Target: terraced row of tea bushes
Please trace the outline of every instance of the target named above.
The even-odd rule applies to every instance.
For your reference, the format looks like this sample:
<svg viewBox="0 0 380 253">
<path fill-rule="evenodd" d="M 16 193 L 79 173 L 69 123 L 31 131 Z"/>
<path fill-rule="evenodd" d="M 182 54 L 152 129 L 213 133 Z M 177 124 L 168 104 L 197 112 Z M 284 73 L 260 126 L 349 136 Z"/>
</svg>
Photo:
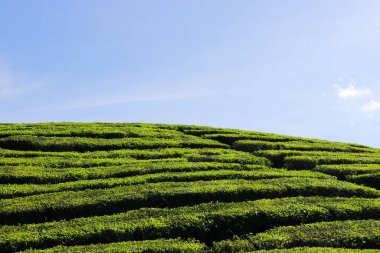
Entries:
<svg viewBox="0 0 380 253">
<path fill-rule="evenodd" d="M 26 250 L 21 253 L 60 253 L 64 252 L 75 253 L 81 253 L 85 252 L 90 253 L 98 253 L 102 252 L 107 253 L 152 253 L 161 253 L 165 252 L 170 253 L 204 253 L 208 252 L 206 245 L 194 240 L 168 239 L 155 239 L 157 240 L 134 241 L 128 241 L 116 243 L 104 244 L 98 244 L 79 246 L 59 246 L 43 250 Z"/>
<path fill-rule="evenodd" d="M 78 245 L 98 243 L 106 243 L 127 240 L 145 240 L 161 238 L 174 238 L 178 237 L 187 238 L 195 238 L 208 242 L 229 238 L 234 235 L 260 232 L 273 227 L 323 221 L 355 219 L 380 219 L 380 199 L 348 198 L 304 197 L 295 197 L 297 198 L 265 199 L 256 201 L 225 203 L 206 203 L 194 206 L 189 206 L 171 209 L 145 208 L 114 215 L 79 218 L 67 221 L 48 222 L 37 224 L 27 224 L 12 226 L 0 226 L 0 248 L 5 252 L 12 252 L 32 248 L 47 248 L 59 245 Z M 370 227 L 368 232 L 374 232 Z M 335 231 L 340 235 L 339 231 Z"/>
<path fill-rule="evenodd" d="M 253 164 L 258 164 L 270 166 L 271 162 L 267 158 L 255 156 L 244 152 L 236 151 L 231 151 L 230 149 L 226 149 L 226 151 L 214 149 L 215 150 L 209 149 L 204 149 L 196 153 L 190 154 L 183 156 L 191 162 L 219 162 L 230 163 Z"/>
<path fill-rule="evenodd" d="M 92 128 L 93 129 L 83 128 L 76 128 L 74 129 L 59 129 L 61 130 L 53 129 L 43 129 L 11 130 L 2 130 L 0 134 L 0 138 L 18 135 L 28 135 L 50 137 L 78 137 L 101 138 L 110 139 L 117 138 L 140 137 L 171 138 L 176 137 L 180 134 L 172 134 L 171 137 L 168 133 L 165 135 L 153 134 L 149 135 L 149 131 L 145 136 L 144 134 L 145 131 L 134 131 L 128 130 L 124 131 L 116 129 Z"/>
<path fill-rule="evenodd" d="M 379 249 L 356 249 L 342 248 L 322 247 L 295 247 L 297 248 L 281 249 L 268 250 L 248 251 L 250 252 L 244 251 L 244 253 L 327 253 L 325 252 L 332 253 L 379 253 L 380 251 Z"/>
<path fill-rule="evenodd" d="M 125 149 L 102 151 L 95 151 L 82 153 L 78 152 L 58 152 L 36 151 L 24 151 L 16 150 L 0 149 L 0 158 L 32 158 L 53 157 L 76 158 L 126 158 L 131 157 L 137 159 L 143 159 L 166 158 L 181 157 L 186 154 L 199 152 L 204 149 L 178 148 L 163 148 L 161 149 L 146 149 L 142 150 L 130 149 Z M 231 151 L 228 149 L 212 149 L 220 152 L 226 152 Z M 239 153 L 237 150 L 235 153 Z"/>
<path fill-rule="evenodd" d="M 188 148 L 166 148 L 164 149 L 130 150 L 126 150 L 98 151 L 81 153 L 75 152 L 54 152 L 28 151 L 0 150 L 0 165 L 33 165 L 55 167 L 83 167 L 112 165 L 123 164 L 127 162 L 135 160 L 183 158 L 192 162 L 206 161 L 215 162 L 233 162 L 244 164 L 264 164 L 269 165 L 271 164 L 268 159 L 243 152 L 230 149 L 224 149 L 196 148 L 192 149 Z"/>
<path fill-rule="evenodd" d="M 297 140 L 298 141 L 277 142 L 269 141 L 247 140 L 239 140 L 233 143 L 234 149 L 247 152 L 253 152 L 261 150 L 289 150 L 312 151 L 319 151 L 342 152 L 370 152 L 374 149 L 353 146 L 346 144 L 340 143 L 324 142 L 316 143 Z"/>
<path fill-rule="evenodd" d="M 273 144 L 277 142 L 283 143 L 290 142 L 296 142 L 320 144 L 329 144 L 339 147 L 356 148 L 366 150 L 371 150 L 371 148 L 363 145 L 348 143 L 341 143 L 337 142 L 325 141 L 317 139 L 296 137 L 292 136 L 288 136 L 275 134 L 257 132 L 245 131 L 237 130 L 233 132 L 229 130 L 225 132 L 221 131 L 219 133 L 207 134 L 200 135 L 204 138 L 216 140 L 223 143 L 227 144 L 234 147 L 235 142 L 239 141 L 245 141 L 249 142 L 249 140 L 254 141 L 259 141 L 273 143 Z"/>
<path fill-rule="evenodd" d="M 73 152 L 49 152 L 45 151 L 45 152 L 40 151 L 36 151 L 22 150 L 24 151 L 17 150 L 13 150 L 0 148 L 0 157 L 3 158 L 18 158 L 39 157 L 76 157 L 81 156 L 79 155 L 83 153 Z"/>
<path fill-rule="evenodd" d="M 274 167 L 284 167 L 285 162 L 285 158 L 290 159 L 290 157 L 298 157 L 293 159 L 295 166 L 303 166 L 302 162 L 304 162 L 305 166 L 309 165 L 311 170 L 313 168 L 313 164 L 309 164 L 309 160 L 315 163 L 334 164 L 343 164 L 368 163 L 380 164 L 380 152 L 361 153 L 339 152 L 315 151 L 284 150 L 261 150 L 254 152 L 254 155 L 261 156 L 268 158 L 272 163 Z M 297 165 L 297 160 L 300 162 Z M 304 169 L 308 169 L 306 167 Z M 291 166 L 292 164 L 288 165 Z"/>
<path fill-rule="evenodd" d="M 227 129 L 223 128 L 205 127 L 194 126 L 182 125 L 174 125 L 176 130 L 184 133 L 184 134 L 197 136 L 201 137 L 207 134 L 235 134 L 240 133 L 241 130 Z"/>
<path fill-rule="evenodd" d="M 252 181 L 246 180 L 227 180 L 207 181 L 150 183 L 142 185 L 123 186 L 105 189 L 92 189 L 80 191 L 68 191 L 35 195 L 31 196 L 0 200 L 0 224 L 11 224 L 37 222 L 48 220 L 66 219 L 84 216 L 107 214 L 119 212 L 145 207 L 171 207 L 189 205 L 214 201 L 221 201 L 225 202 L 251 200 L 266 198 L 297 196 L 337 196 L 352 197 L 356 196 L 367 197 L 380 197 L 380 191 L 367 187 L 347 182 L 330 179 L 302 178 L 276 178 Z"/>
<path fill-rule="evenodd" d="M 330 156 L 295 156 L 285 157 L 284 162 L 284 167 L 291 170 L 312 170 L 316 169 L 317 165 L 332 164 L 336 165 L 339 164 L 371 164 L 369 163 L 376 164 L 380 164 L 380 157 L 379 155 L 371 157 L 364 157 L 356 156 L 352 154 L 342 155 L 338 155 L 330 154 Z"/>
<path fill-rule="evenodd" d="M 99 122 L 95 123 L 75 122 L 47 122 L 43 123 L 0 123 L 0 129 L 3 130 L 24 130 L 33 129 L 31 130 L 40 129 L 52 129 L 57 130 L 71 128 L 85 127 L 92 128 L 104 127 L 104 128 L 108 127 L 112 127 L 116 128 L 119 127 L 136 126 L 140 126 L 140 123 L 111 123 Z M 155 124 L 146 124 L 147 126 L 152 125 L 150 126 L 155 126 Z"/>
<path fill-rule="evenodd" d="M 218 163 L 202 162 L 192 163 L 185 161 L 154 161 L 150 160 L 146 162 L 141 162 L 131 163 L 124 166 L 116 166 L 81 168 L 66 168 L 62 169 L 41 167 L 28 166 L 0 167 L 0 182 L 4 184 L 13 183 L 29 183 L 42 184 L 64 182 L 93 179 L 118 178 L 130 176 L 156 173 L 171 172 L 207 171 L 210 170 L 263 170 L 261 169 L 268 170 L 268 167 L 260 165 L 243 165 L 231 163 Z"/>
<path fill-rule="evenodd" d="M 203 151 L 203 149 L 192 148 L 165 148 L 161 149 L 154 149 L 138 150 L 124 149 L 120 150 L 100 151 L 88 152 L 81 154 L 81 157 L 86 158 L 122 158 L 129 157 L 140 160 L 147 159 L 153 159 L 174 158 L 185 157 L 185 155 L 196 154 Z M 227 149 L 212 149 L 216 153 L 220 154 L 229 153 L 227 154 L 233 153 Z M 237 151 L 233 154 L 239 154 Z"/>
<path fill-rule="evenodd" d="M 178 131 L 174 128 L 172 129 L 156 127 L 152 125 L 125 124 L 123 125 L 85 124 L 66 124 L 62 125 L 54 124 L 47 125 L 35 124 L 34 126 L 30 127 L 19 125 L 5 126 L 0 124 L 0 137 L 7 137 L 13 135 L 28 135 L 52 137 L 54 136 L 59 137 L 80 137 L 103 138 L 116 138 L 139 137 L 169 138 L 174 138 L 184 136 L 184 133 Z"/>
<path fill-rule="evenodd" d="M 227 133 L 205 134 L 201 136 L 204 138 L 211 139 L 233 146 L 235 142 L 245 140 L 255 140 L 260 141 L 275 142 L 282 141 L 280 142 L 292 141 L 296 141 L 300 140 L 300 138 L 287 136 L 283 136 L 271 134 L 267 134 L 251 132 L 249 133 Z"/>
<path fill-rule="evenodd" d="M 21 135 L 17 136 L 13 136 L 2 138 L 0 138 L 0 147 L 8 149 L 23 150 L 57 151 L 76 151 L 83 152 L 88 151 L 122 149 L 148 149 L 157 148 L 180 147 L 188 147 L 199 148 L 203 147 L 216 148 L 227 148 L 228 146 L 213 140 L 204 139 L 193 136 L 186 136 L 182 138 L 175 139 L 145 138 L 134 138 L 112 139 L 89 138 L 81 137 L 40 137 L 34 136 Z"/>
<path fill-rule="evenodd" d="M 180 157 L 184 157 L 187 155 L 197 154 L 201 154 L 205 152 L 210 152 L 210 154 L 220 155 L 224 154 L 233 155 L 241 155 L 246 156 L 246 154 L 242 152 L 237 151 L 228 149 L 212 148 L 213 149 L 207 148 L 163 148 L 161 149 L 132 150 L 130 149 L 115 150 L 105 151 L 96 151 L 83 153 L 79 153 L 79 156 L 85 158 L 121 158 L 130 157 L 141 160 L 144 159 L 172 158 Z"/>
<path fill-rule="evenodd" d="M 92 253 L 106 252 L 119 253 L 144 253 L 148 252 L 153 253 L 161 253 L 165 252 L 170 253 L 192 253 L 217 252 L 213 249 L 208 247 L 204 244 L 194 241 L 187 241 L 176 239 L 159 239 L 155 240 L 135 241 L 129 241 L 117 243 L 101 244 L 95 244 L 80 246 L 59 246 L 47 249 L 21 251 L 21 253 L 59 253 L 63 252 L 76 253 L 81 253 L 85 252 Z M 343 248 L 321 247 L 296 247 L 298 248 L 253 251 L 245 252 L 243 253 L 319 253 L 378 253 L 380 250 L 372 249 L 353 249 Z"/>
<path fill-rule="evenodd" d="M 218 149 L 213 150 L 203 149 L 197 149 L 195 150 L 189 150 L 189 152 L 177 153 L 173 153 L 169 154 L 165 152 L 163 153 L 151 151 L 142 154 L 138 157 L 132 155 L 129 157 L 118 157 L 114 158 L 110 157 L 105 158 L 91 157 L 90 155 L 69 157 L 16 157 L 18 158 L 12 157 L 0 158 L 0 166 L 35 166 L 55 168 L 61 168 L 80 167 L 87 168 L 101 166 L 115 166 L 142 163 L 148 163 L 158 161 L 178 162 L 182 161 L 197 162 L 219 162 L 230 163 L 270 165 L 271 163 L 268 159 L 237 151 L 225 149 L 227 150 L 225 151 Z"/>
<path fill-rule="evenodd" d="M 354 221 L 344 221 L 322 222 L 297 226 L 291 226 L 275 228 L 265 232 L 254 235 L 250 235 L 245 239 L 228 240 L 215 243 L 215 248 L 216 252 L 235 252 L 262 249 L 288 248 L 305 246 L 320 247 L 337 247 L 356 248 L 360 249 L 365 248 L 371 248 L 380 249 L 380 220 L 356 220 Z"/>
<path fill-rule="evenodd" d="M 348 176 L 365 174 L 380 173 L 380 164 L 334 164 L 330 165 L 320 165 L 315 168 L 315 170 L 324 173 L 332 175 L 342 179 L 346 179 Z"/>
<path fill-rule="evenodd" d="M 323 142 L 320 140 L 308 138 L 304 138 L 289 136 L 267 133 L 251 131 L 239 130 L 235 129 L 215 128 L 209 127 L 189 126 L 185 126 L 181 125 L 183 126 L 178 126 L 177 130 L 181 131 L 186 134 L 191 135 L 199 136 L 206 139 L 212 139 L 232 146 L 235 141 L 242 140 L 255 140 L 270 141 L 274 142 L 279 141 L 298 141 L 300 140 L 314 142 Z"/>
<path fill-rule="evenodd" d="M 307 171 L 289 171 L 282 169 L 260 169 L 253 167 L 252 170 L 245 171 L 241 170 L 215 170 L 188 172 L 168 172 L 153 174 L 126 177 L 124 178 L 106 178 L 90 180 L 85 180 L 54 184 L 6 184 L 0 185 L 0 199 L 5 198 L 9 198 L 32 195 L 43 193 L 66 191 L 76 191 L 88 189 L 100 189 L 139 184 L 161 182 L 184 182 L 199 181 L 201 180 L 206 181 L 228 179 L 241 179 L 252 180 L 278 178 L 293 177 L 319 178 L 326 179 L 332 177 L 322 173 Z"/>
<path fill-rule="evenodd" d="M 122 158 L 91 158 L 69 157 L 42 157 L 20 158 L 15 158 L 0 158 L 0 166 L 35 166 L 51 168 L 88 168 L 102 166 L 113 166 L 133 164 L 140 163 L 135 159 L 130 157 Z M 169 160 L 180 161 L 180 159 L 172 159 L 159 159 L 162 161 Z M 186 159 L 181 159 L 182 161 L 186 161 Z M 153 162 L 155 161 L 149 160 Z"/>
<path fill-rule="evenodd" d="M 187 134 L 199 133 L 193 135 L 201 136 L 205 138 L 213 139 L 231 145 L 236 141 L 241 140 L 245 140 L 249 139 L 251 140 L 276 141 L 291 141 L 295 140 L 316 141 L 322 141 L 316 139 L 296 137 L 276 134 L 253 131 L 240 130 L 234 129 L 225 129 L 221 128 L 221 129 L 214 128 L 214 131 L 206 129 L 200 129 L 185 130 L 181 130 Z"/>
<path fill-rule="evenodd" d="M 145 159 L 172 158 L 178 157 L 185 158 L 191 162 L 216 162 L 233 163 L 250 164 L 254 164 L 271 165 L 271 163 L 268 159 L 243 152 L 230 149 L 211 148 L 191 149 L 183 149 L 182 154 L 179 150 L 181 149 L 172 149 L 150 150 L 150 152 L 140 152 L 139 155 L 137 151 L 135 154 L 130 154 L 130 157 L 136 159 Z M 89 153 L 87 157 L 92 157 L 99 154 L 93 154 Z M 108 155 L 116 155 L 112 153 Z"/>
<path fill-rule="evenodd" d="M 378 189 L 380 189 L 380 172 L 376 173 L 366 174 L 359 175 L 355 175 L 349 176 L 347 178 L 348 181 L 358 184 L 364 185 Z"/>
</svg>

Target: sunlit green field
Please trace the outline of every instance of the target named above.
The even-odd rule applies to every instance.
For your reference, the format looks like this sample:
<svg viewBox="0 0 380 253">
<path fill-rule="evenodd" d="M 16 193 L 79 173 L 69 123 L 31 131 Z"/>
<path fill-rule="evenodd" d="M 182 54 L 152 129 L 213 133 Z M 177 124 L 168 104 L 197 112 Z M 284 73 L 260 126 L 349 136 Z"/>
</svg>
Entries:
<svg viewBox="0 0 380 253">
<path fill-rule="evenodd" d="M 0 124 L 0 252 L 237 252 L 363 252 L 380 252 L 380 150 L 357 144 L 341 143 L 248 131 L 196 126 L 128 123 L 43 123 L 39 124 Z"/>
</svg>

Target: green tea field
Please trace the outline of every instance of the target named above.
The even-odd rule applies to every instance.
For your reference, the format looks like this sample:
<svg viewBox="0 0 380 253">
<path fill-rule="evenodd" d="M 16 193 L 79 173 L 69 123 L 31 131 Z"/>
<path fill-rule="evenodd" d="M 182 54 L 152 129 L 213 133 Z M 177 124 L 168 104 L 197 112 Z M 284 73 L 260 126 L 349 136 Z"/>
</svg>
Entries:
<svg viewBox="0 0 380 253">
<path fill-rule="evenodd" d="M 362 145 L 239 130 L 183 125 L 128 123 L 41 123 L 37 124 L 0 124 L 0 252 L 50 253 L 55 252 L 137 252 L 260 252 L 264 253 L 293 252 L 320 253 L 324 252 L 361 253 L 380 252 L 380 150 Z"/>
</svg>

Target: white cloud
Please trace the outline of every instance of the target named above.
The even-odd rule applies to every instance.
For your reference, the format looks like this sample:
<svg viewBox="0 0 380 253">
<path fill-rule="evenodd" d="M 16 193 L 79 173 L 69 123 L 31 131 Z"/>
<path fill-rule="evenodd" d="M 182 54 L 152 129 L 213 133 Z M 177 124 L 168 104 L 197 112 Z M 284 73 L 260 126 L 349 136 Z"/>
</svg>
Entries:
<svg viewBox="0 0 380 253">
<path fill-rule="evenodd" d="M 355 113 L 355 112 L 359 112 L 364 114 L 370 118 L 373 118 L 377 112 L 380 112 L 380 100 L 377 95 L 373 93 L 372 89 L 365 87 L 359 88 L 354 85 L 354 81 L 350 81 L 347 85 L 343 87 L 340 85 L 333 85 L 337 90 L 337 97 L 344 101 L 343 105 L 350 114 L 351 115 Z M 350 124 L 353 126 L 354 124 Z"/>
<path fill-rule="evenodd" d="M 380 101 L 372 100 L 371 101 L 365 104 L 361 107 L 361 111 L 368 114 L 368 115 L 372 117 L 374 112 L 380 111 Z"/>
<path fill-rule="evenodd" d="M 344 100 L 347 100 L 356 98 L 372 96 L 372 91 L 368 88 L 357 88 L 351 83 L 346 87 L 342 87 L 339 85 L 334 85 L 334 87 L 336 87 L 338 91 L 337 96 L 338 94 L 338 97 Z"/>
</svg>

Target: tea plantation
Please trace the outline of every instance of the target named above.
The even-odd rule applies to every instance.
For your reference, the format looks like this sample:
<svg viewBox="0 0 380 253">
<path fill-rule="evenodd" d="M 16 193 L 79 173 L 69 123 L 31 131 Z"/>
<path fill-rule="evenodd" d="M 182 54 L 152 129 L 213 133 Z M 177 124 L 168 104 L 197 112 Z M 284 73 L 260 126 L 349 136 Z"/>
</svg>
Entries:
<svg viewBox="0 0 380 253">
<path fill-rule="evenodd" d="M 41 123 L 37 124 L 0 124 L 0 252 L 38 252 L 42 253 L 59 252 L 151 252 L 265 252 L 269 253 L 288 252 L 320 253 L 324 252 L 361 253 L 380 252 L 380 150 L 361 145 L 248 131 L 197 126 L 131 123 Z"/>
</svg>

